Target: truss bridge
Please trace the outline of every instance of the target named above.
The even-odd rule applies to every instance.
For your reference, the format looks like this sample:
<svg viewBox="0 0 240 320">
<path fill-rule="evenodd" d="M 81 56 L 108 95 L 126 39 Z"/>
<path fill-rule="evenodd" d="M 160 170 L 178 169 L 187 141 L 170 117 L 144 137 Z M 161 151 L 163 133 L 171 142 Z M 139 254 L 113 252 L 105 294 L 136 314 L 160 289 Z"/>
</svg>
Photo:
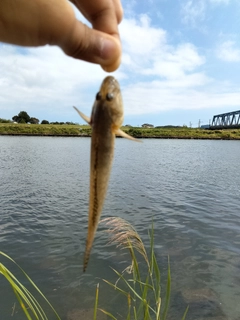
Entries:
<svg viewBox="0 0 240 320">
<path fill-rule="evenodd" d="M 223 129 L 240 128 L 240 110 L 237 111 L 231 112 L 230 112 L 217 115 L 214 115 L 212 121 L 211 126 L 210 124 L 210 129 Z"/>
</svg>

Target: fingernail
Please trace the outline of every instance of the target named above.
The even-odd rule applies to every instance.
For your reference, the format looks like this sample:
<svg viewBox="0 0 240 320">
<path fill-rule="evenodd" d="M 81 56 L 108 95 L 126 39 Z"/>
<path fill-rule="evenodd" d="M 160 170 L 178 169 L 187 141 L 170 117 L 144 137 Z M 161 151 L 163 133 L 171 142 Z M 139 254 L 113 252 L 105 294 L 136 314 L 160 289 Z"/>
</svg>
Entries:
<svg viewBox="0 0 240 320">
<path fill-rule="evenodd" d="M 121 61 L 121 48 L 118 44 L 117 41 L 104 38 L 102 42 L 101 54 L 101 58 L 107 62 L 101 65 L 102 69 L 108 72 L 112 72 L 116 70 L 119 66 Z"/>
<path fill-rule="evenodd" d="M 108 39 L 104 38 L 103 40 L 102 38 L 101 49 L 101 57 L 103 60 L 107 60 L 112 59 L 113 54 L 116 54 L 116 42 L 113 40 Z"/>
<path fill-rule="evenodd" d="M 120 65 L 121 61 L 121 58 L 120 58 L 116 60 L 112 63 L 108 65 L 101 65 L 102 69 L 107 72 L 113 72 L 117 70 Z"/>
</svg>

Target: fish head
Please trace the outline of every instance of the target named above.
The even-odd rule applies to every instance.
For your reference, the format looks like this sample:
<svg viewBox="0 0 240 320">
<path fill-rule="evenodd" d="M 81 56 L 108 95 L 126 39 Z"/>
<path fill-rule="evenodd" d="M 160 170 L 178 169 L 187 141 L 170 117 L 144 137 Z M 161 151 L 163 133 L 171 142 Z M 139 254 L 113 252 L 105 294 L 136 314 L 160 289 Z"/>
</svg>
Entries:
<svg viewBox="0 0 240 320">
<path fill-rule="evenodd" d="M 112 124 L 112 128 L 115 129 L 121 127 L 123 120 L 124 115 L 123 108 L 123 104 L 120 86 L 117 80 L 112 76 L 107 76 L 103 81 L 101 85 L 100 89 L 96 96 L 96 103 L 101 102 L 103 103 L 105 107 L 107 107 L 111 120 Z"/>
</svg>

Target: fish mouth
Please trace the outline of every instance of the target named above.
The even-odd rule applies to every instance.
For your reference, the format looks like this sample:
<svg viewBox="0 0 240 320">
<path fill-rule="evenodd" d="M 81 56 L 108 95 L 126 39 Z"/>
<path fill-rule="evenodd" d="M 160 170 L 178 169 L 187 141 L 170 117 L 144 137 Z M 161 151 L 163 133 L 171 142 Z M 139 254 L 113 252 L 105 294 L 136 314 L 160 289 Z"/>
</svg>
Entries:
<svg viewBox="0 0 240 320">
<path fill-rule="evenodd" d="M 112 95 L 114 99 L 116 96 L 120 91 L 120 86 L 117 80 L 112 76 L 107 76 L 103 81 L 99 92 L 102 98 L 108 100 L 109 102 L 108 95 Z"/>
</svg>

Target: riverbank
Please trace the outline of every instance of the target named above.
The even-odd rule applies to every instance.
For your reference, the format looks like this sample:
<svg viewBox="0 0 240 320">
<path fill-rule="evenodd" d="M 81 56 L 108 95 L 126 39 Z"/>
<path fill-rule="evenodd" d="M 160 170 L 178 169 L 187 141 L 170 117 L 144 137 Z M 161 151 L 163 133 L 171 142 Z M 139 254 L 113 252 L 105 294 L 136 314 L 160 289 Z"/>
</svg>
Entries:
<svg viewBox="0 0 240 320">
<path fill-rule="evenodd" d="M 173 139 L 203 139 L 226 140 L 240 140 L 240 129 L 213 130 L 193 128 L 181 127 L 170 127 L 150 128 L 128 127 L 123 127 L 122 130 L 134 137 L 139 138 Z M 0 135 L 8 135 L 15 136 L 13 135 L 34 136 L 59 136 L 68 137 L 66 136 L 75 137 L 91 137 L 91 127 L 87 125 L 56 125 L 48 124 L 44 125 L 24 124 L 9 124 L 0 123 Z"/>
</svg>

